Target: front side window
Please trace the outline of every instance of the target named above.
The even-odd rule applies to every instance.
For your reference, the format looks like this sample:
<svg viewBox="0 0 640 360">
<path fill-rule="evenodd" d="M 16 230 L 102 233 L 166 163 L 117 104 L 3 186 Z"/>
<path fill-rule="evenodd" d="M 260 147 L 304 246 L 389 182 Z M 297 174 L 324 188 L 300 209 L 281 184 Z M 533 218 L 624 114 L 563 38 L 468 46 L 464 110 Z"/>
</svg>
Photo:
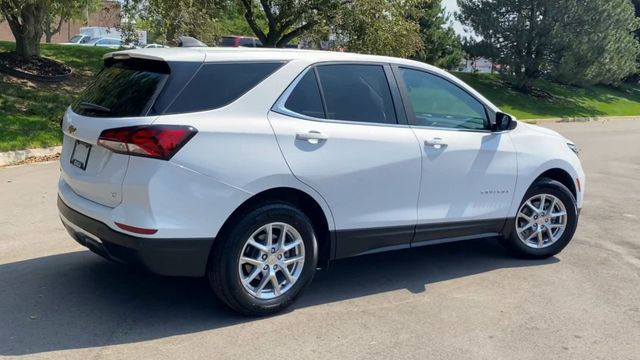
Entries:
<svg viewBox="0 0 640 360">
<path fill-rule="evenodd" d="M 456 85 L 440 77 L 426 72 L 404 68 L 400 68 L 400 74 L 408 92 L 411 104 L 416 117 L 416 125 L 423 126 L 459 129 L 478 130 L 486 130 L 486 112 L 484 106 L 476 99 Z"/>
<path fill-rule="evenodd" d="M 317 70 L 324 99 L 327 119 L 361 122 L 397 124 L 391 93 L 383 67 L 379 65 L 341 64 L 337 65 L 318 65 Z"/>
</svg>

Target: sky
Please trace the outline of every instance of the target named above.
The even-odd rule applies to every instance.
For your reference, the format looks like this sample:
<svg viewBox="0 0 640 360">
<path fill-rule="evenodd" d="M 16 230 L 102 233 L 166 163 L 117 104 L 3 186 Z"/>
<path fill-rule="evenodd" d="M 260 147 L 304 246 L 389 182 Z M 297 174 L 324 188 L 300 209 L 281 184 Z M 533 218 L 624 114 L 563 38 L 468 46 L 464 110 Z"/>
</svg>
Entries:
<svg viewBox="0 0 640 360">
<path fill-rule="evenodd" d="M 452 13 L 458 10 L 459 9 L 457 5 L 457 0 L 443 0 L 442 3 L 445 8 L 447 12 Z M 454 30 L 455 30 L 457 34 L 464 34 L 464 31 L 462 26 L 459 22 L 455 21 L 454 22 Z"/>
</svg>

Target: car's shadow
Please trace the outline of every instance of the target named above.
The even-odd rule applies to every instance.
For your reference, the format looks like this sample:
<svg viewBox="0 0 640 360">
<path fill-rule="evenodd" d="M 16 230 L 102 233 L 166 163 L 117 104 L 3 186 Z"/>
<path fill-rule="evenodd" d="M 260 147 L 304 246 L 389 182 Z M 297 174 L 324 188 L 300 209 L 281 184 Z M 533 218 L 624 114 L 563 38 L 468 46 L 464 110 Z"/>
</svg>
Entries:
<svg viewBox="0 0 640 360">
<path fill-rule="evenodd" d="M 131 343 L 219 328 L 256 320 L 236 315 L 218 302 L 203 279 L 172 278 L 156 276 L 117 264 L 110 263 L 87 251 L 56 255 L 0 265 L 0 355 L 24 355 L 51 351 Z M 428 290 L 429 284 L 504 268 L 552 264 L 558 260 L 554 258 L 542 261 L 526 261 L 512 258 L 493 240 L 477 240 L 359 257 L 334 262 L 328 270 L 320 272 L 311 286 L 294 306 L 292 310 L 402 289 L 418 294 Z"/>
</svg>

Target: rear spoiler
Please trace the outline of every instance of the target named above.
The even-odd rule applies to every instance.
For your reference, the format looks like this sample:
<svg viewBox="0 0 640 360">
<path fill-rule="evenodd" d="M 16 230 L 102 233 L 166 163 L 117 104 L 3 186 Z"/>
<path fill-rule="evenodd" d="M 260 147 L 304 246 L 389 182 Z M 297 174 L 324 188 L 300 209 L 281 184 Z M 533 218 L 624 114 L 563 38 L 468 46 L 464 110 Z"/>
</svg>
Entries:
<svg viewBox="0 0 640 360">
<path fill-rule="evenodd" d="M 105 54 L 103 57 L 103 62 L 111 61 L 126 60 L 132 58 L 146 60 L 169 62 L 177 61 L 182 62 L 203 62 L 205 58 L 205 53 L 197 48 L 188 49 L 186 48 L 167 48 L 165 49 L 131 49 L 118 51 Z"/>
</svg>

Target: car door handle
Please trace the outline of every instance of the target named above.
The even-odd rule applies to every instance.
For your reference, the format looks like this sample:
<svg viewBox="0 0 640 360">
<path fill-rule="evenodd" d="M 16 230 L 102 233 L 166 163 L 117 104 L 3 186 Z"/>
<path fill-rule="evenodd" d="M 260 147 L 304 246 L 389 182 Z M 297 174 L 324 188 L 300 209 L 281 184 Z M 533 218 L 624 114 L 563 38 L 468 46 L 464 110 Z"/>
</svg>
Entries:
<svg viewBox="0 0 640 360">
<path fill-rule="evenodd" d="M 440 148 L 448 146 L 447 145 L 447 143 L 441 138 L 432 138 L 434 139 L 429 139 L 424 141 L 424 145 L 428 147 Z"/>
<path fill-rule="evenodd" d="M 297 133 L 296 136 L 296 140 L 306 141 L 314 143 L 316 143 L 320 141 L 324 141 L 328 139 L 327 135 L 317 131 L 308 131 L 310 132 L 302 133 Z"/>
</svg>

